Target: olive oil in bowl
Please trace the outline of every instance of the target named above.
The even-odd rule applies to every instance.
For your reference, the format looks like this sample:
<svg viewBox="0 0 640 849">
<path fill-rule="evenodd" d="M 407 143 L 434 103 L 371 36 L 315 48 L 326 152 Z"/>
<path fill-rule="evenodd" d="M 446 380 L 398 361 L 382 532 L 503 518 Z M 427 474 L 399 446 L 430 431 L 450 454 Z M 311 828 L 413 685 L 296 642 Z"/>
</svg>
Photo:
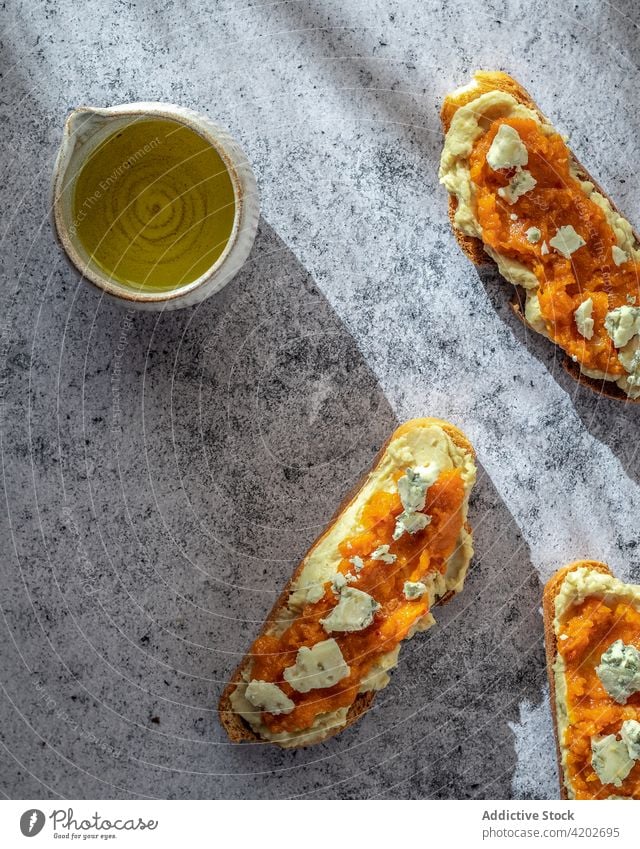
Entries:
<svg viewBox="0 0 640 849">
<path fill-rule="evenodd" d="M 236 199 L 230 174 L 220 154 L 210 142 L 185 124 L 161 116 L 135 119 L 107 136 L 90 154 L 77 174 L 72 202 L 73 224 L 76 237 L 93 263 L 109 278 L 137 292 L 162 293 L 190 284 L 206 273 L 223 253 L 232 235 L 236 213 Z"/>
</svg>

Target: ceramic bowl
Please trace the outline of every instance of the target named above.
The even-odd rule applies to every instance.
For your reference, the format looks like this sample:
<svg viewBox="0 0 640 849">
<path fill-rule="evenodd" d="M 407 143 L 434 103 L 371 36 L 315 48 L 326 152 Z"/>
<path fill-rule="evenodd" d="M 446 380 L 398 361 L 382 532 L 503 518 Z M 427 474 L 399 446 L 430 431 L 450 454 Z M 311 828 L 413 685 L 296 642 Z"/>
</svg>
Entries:
<svg viewBox="0 0 640 849">
<path fill-rule="evenodd" d="M 154 102 L 141 102 L 106 108 L 79 107 L 67 117 L 54 169 L 51 202 L 55 233 L 68 258 L 86 281 L 120 303 L 140 310 L 162 310 L 186 307 L 200 302 L 222 289 L 240 269 L 248 257 L 255 238 L 259 217 L 259 203 L 255 177 L 247 158 L 239 144 L 223 129 L 204 116 L 184 107 Z M 235 196 L 235 216 L 231 234 L 223 252 L 209 269 L 194 281 L 163 291 L 137 291 L 108 276 L 91 258 L 80 241 L 73 218 L 73 199 L 76 179 L 88 157 L 106 138 L 129 123 L 146 117 L 170 119 L 188 127 L 199 134 L 217 150 L 229 172 Z"/>
</svg>

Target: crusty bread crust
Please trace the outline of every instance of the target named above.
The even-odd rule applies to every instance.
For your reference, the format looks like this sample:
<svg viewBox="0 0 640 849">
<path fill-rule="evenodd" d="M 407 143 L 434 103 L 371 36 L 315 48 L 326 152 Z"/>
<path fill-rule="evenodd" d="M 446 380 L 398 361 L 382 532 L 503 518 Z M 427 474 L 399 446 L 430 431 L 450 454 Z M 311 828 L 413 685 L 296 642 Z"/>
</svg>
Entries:
<svg viewBox="0 0 640 849">
<path fill-rule="evenodd" d="M 347 494 L 337 509 L 323 534 L 317 538 L 302 559 L 274 605 L 261 630 L 259 636 L 264 635 L 270 627 L 278 618 L 279 613 L 286 605 L 293 585 L 300 573 L 308 556 L 318 543 L 330 533 L 337 519 L 355 498 L 367 476 L 377 467 L 390 443 L 416 427 L 438 426 L 449 436 L 456 446 L 475 458 L 475 452 L 471 444 L 463 433 L 453 425 L 441 419 L 424 417 L 410 420 L 398 427 L 380 449 L 367 473 Z M 266 742 L 232 709 L 231 696 L 236 686 L 242 681 L 243 673 L 251 663 L 251 655 L 245 655 L 222 693 L 218 707 L 220 721 L 232 742 Z M 322 741 L 342 731 L 361 717 L 370 707 L 375 697 L 375 690 L 358 695 L 348 711 L 345 724 L 335 728 L 328 729 Z M 438 600 L 437 604 L 446 603 L 455 593 L 450 592 Z M 310 745 L 303 742 L 298 747 Z M 465 527 L 470 532 L 469 524 Z"/>
<path fill-rule="evenodd" d="M 519 83 L 506 73 L 491 71 L 477 71 L 474 75 L 475 87 L 446 97 L 441 109 L 441 121 L 446 135 L 453 117 L 458 108 L 487 92 L 497 90 L 510 94 L 520 103 L 537 113 L 541 120 L 546 123 L 551 123 L 541 111 L 529 93 Z M 630 403 L 640 403 L 640 398 L 632 399 L 613 382 L 594 379 L 583 374 L 578 366 L 565 353 L 563 366 L 573 379 L 600 395 Z M 456 239 L 465 254 L 476 266 L 495 265 L 495 263 L 484 250 L 481 239 L 466 235 L 455 226 L 454 219 L 458 201 L 453 195 L 449 195 L 448 208 L 448 215 Z M 597 191 L 608 199 L 614 211 L 619 212 L 615 204 L 598 183 L 575 157 L 572 152 L 573 161 L 581 178 L 589 181 L 594 184 Z M 516 297 L 512 301 L 512 306 L 520 318 L 527 324 Z M 640 243 L 640 238 L 634 228 L 633 232 L 635 240 Z"/>
<path fill-rule="evenodd" d="M 579 568 L 584 567 L 610 575 L 611 571 L 606 564 L 596 561 L 581 560 L 573 562 L 557 571 L 547 582 L 543 591 L 543 611 L 546 663 L 550 692 L 551 711 L 553 719 L 561 799 L 568 799 L 567 789 L 565 785 L 562 763 L 562 743 L 559 738 L 557 718 L 557 700 L 555 683 L 554 666 L 557 655 L 557 640 L 554 627 L 555 611 L 555 599 L 567 574 Z"/>
</svg>

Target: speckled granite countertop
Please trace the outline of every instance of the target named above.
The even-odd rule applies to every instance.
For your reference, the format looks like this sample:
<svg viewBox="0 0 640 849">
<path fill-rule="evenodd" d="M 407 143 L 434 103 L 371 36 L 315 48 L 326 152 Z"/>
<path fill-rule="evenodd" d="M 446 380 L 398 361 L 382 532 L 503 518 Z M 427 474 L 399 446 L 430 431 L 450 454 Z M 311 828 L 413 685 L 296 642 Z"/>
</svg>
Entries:
<svg viewBox="0 0 640 849">
<path fill-rule="evenodd" d="M 436 174 L 441 141 L 437 110 L 445 91 L 466 81 L 474 67 L 505 69 L 521 80 L 570 139 L 578 155 L 638 223 L 638 10 L 631 0 L 615 2 L 432 2 L 380 0 L 274 2 L 69 2 L 45 3 L 10 2 L 4 16 L 2 98 L 3 192 L 2 383 L 2 459 L 7 515 L 3 515 L 0 788 L 8 797 L 555 797 L 557 784 L 543 660 L 540 584 L 560 563 L 585 556 L 607 560 L 621 577 L 639 579 L 638 409 L 599 399 L 567 378 L 550 344 L 525 332 L 508 309 L 509 290 L 492 271 L 478 273 L 455 247 Z M 422 413 L 448 418 L 464 429 L 477 447 L 481 471 L 471 510 L 477 554 L 464 594 L 437 614 L 438 626 L 407 645 L 391 684 L 362 722 L 318 748 L 296 752 L 230 745 L 213 710 L 220 691 L 296 562 L 397 422 Z M 239 137 L 256 169 L 264 213 L 251 261 L 225 292 L 196 308 L 164 315 L 125 313 L 79 284 L 55 247 L 47 216 L 48 181 L 65 114 L 77 104 L 107 105 L 146 98 L 178 102 L 206 112 Z"/>
</svg>

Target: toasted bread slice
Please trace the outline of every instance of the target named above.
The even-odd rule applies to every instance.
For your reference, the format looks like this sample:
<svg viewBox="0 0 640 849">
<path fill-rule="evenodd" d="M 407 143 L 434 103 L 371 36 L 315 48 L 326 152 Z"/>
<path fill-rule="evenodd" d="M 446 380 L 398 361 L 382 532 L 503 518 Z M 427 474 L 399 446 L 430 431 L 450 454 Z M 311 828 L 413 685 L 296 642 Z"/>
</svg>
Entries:
<svg viewBox="0 0 640 849">
<path fill-rule="evenodd" d="M 472 84 L 457 90 L 445 98 L 441 111 L 441 120 L 445 135 L 448 131 L 453 117 L 458 108 L 470 102 L 485 93 L 492 91 L 501 91 L 509 94 L 518 102 L 535 112 L 543 123 L 550 124 L 549 120 L 542 112 L 527 90 L 508 74 L 496 71 L 476 71 Z M 562 364 L 565 369 L 577 382 L 588 387 L 599 394 L 614 399 L 634 403 L 640 402 L 640 397 L 632 398 L 612 381 L 587 376 L 565 353 Z M 455 215 L 457 207 L 457 199 L 449 193 L 448 208 L 449 218 L 456 240 L 469 260 L 477 266 L 495 265 L 494 260 L 486 253 L 481 239 L 465 234 L 455 225 Z M 615 204 L 582 164 L 571 154 L 576 173 L 581 179 L 589 181 L 595 186 L 595 190 L 608 200 L 614 212 L 621 214 Z M 534 331 L 535 330 L 526 320 L 516 293 L 512 300 L 512 307 L 517 316 Z M 636 241 L 636 245 L 640 245 L 640 238 L 635 228 L 632 233 Z"/>
<path fill-rule="evenodd" d="M 558 715 L 559 708 L 566 708 L 566 701 L 560 706 L 555 673 L 555 666 L 558 655 L 558 635 L 556 631 L 556 600 L 565 580 L 570 573 L 580 569 L 586 569 L 590 573 L 596 572 L 613 577 L 612 572 L 606 564 L 596 561 L 581 560 L 572 563 L 562 568 L 551 577 L 546 584 L 543 591 L 543 614 L 547 672 L 550 691 L 551 712 L 553 718 L 561 799 L 575 798 L 570 776 L 566 774 L 563 764 L 563 743 L 559 726 Z M 590 593 L 586 593 L 585 597 L 589 597 Z"/>
<path fill-rule="evenodd" d="M 388 449 L 395 441 L 420 428 L 436 428 L 441 430 L 451 442 L 469 461 L 475 476 L 475 454 L 472 446 L 464 434 L 452 424 L 436 418 L 419 418 L 408 421 L 397 428 L 378 453 L 369 472 L 361 482 L 345 496 L 323 534 L 317 539 L 305 555 L 270 612 L 259 636 L 270 633 L 286 614 L 291 596 L 309 558 L 321 543 L 330 537 L 338 520 L 357 500 L 358 496 L 385 456 Z M 329 723 L 321 732 L 307 732 L 293 733 L 287 740 L 266 740 L 234 709 L 233 696 L 237 687 L 244 685 L 250 676 L 252 657 L 248 654 L 240 663 L 221 696 L 218 706 L 220 721 L 232 742 L 273 742 L 283 747 L 300 747 L 320 742 L 340 732 L 360 718 L 370 707 L 375 697 L 376 689 L 359 693 L 343 718 L 333 724 Z M 434 599 L 434 603 L 443 604 L 461 589 L 472 553 L 470 542 L 470 526 L 465 519 L 463 531 L 468 541 L 468 556 L 459 573 L 446 589 Z M 433 621 L 428 613 L 429 622 L 424 624 L 416 630 L 425 630 Z M 472 478 L 468 488 L 474 483 Z"/>
</svg>

